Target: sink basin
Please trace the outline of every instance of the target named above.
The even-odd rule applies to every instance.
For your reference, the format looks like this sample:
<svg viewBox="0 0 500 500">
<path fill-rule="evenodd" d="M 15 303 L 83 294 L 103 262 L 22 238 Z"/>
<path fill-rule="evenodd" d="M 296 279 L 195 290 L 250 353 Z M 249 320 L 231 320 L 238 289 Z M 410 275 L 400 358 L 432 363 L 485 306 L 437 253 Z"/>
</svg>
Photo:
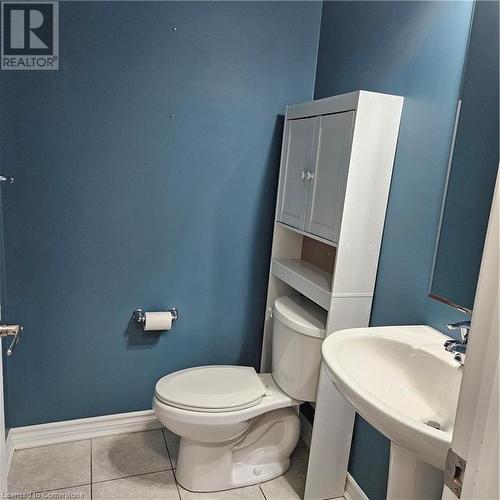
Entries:
<svg viewBox="0 0 500 500">
<path fill-rule="evenodd" d="M 462 367 L 442 345 L 449 337 L 427 326 L 397 326 L 353 329 L 340 331 L 328 336 L 322 346 L 322 355 L 326 372 L 339 391 L 353 406 L 360 415 L 394 443 L 415 455 L 424 462 L 444 471 L 447 451 L 450 447 L 462 373 Z M 391 445 L 391 468 L 393 459 Z"/>
</svg>

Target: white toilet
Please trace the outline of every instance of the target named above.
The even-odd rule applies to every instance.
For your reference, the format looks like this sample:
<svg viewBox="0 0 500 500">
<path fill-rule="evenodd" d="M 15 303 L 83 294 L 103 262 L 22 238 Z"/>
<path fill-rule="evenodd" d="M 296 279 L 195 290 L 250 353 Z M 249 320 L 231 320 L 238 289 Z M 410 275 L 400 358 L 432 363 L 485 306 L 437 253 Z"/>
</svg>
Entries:
<svg viewBox="0 0 500 500">
<path fill-rule="evenodd" d="M 273 311 L 272 374 L 257 374 L 253 368 L 240 366 L 201 366 L 178 371 L 161 378 L 156 384 L 153 405 L 156 415 L 163 425 L 181 437 L 176 473 L 177 480 L 186 489 L 198 492 L 220 491 L 269 480 L 286 472 L 290 464 L 290 456 L 298 441 L 300 432 L 298 406 L 302 401 L 315 401 L 320 364 L 320 348 L 325 335 L 326 311 L 303 297 L 281 297 L 275 301 Z"/>
</svg>

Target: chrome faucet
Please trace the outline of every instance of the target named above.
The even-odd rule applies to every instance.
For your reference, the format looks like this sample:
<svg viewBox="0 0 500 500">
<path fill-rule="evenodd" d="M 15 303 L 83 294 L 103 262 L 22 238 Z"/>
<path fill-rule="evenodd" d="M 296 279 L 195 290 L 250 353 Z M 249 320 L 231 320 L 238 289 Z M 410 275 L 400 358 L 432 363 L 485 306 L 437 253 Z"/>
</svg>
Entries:
<svg viewBox="0 0 500 500">
<path fill-rule="evenodd" d="M 466 352 L 469 332 L 471 324 L 470 320 L 448 324 L 447 327 L 448 329 L 453 330 L 459 330 L 461 338 L 460 340 L 456 340 L 452 339 L 448 340 L 444 343 L 445 350 L 452 353 L 455 353 L 454 358 L 457 361 L 461 364 L 463 364 L 463 356 Z"/>
</svg>

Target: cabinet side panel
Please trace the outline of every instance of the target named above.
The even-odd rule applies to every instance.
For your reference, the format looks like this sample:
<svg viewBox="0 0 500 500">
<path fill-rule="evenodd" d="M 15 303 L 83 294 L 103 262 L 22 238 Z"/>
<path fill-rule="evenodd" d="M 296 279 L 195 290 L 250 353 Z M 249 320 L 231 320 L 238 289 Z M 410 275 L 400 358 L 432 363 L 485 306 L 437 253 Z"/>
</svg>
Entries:
<svg viewBox="0 0 500 500">
<path fill-rule="evenodd" d="M 290 122 L 285 115 L 284 125 L 284 129 L 283 133 L 281 154 L 280 161 L 280 166 L 278 186 L 277 200 L 275 214 L 275 221 L 280 220 L 282 208 L 284 187 L 285 177 L 285 170 L 286 161 L 288 154 L 290 131 Z"/>
<path fill-rule="evenodd" d="M 345 199 L 333 286 L 333 294 L 373 294 L 391 179 L 403 102 L 402 97 L 361 92 L 356 117 Z"/>
<path fill-rule="evenodd" d="M 373 297 L 334 297 L 331 303 L 328 316 L 326 334 L 328 336 L 339 330 L 354 328 L 367 327 L 369 324 Z"/>
<path fill-rule="evenodd" d="M 307 475 L 304 496 L 304 500 L 316 500 L 330 498 L 340 499 L 344 497 L 344 493 L 350 448 L 354 424 L 355 412 L 353 408 L 335 387 L 329 378 L 322 363 L 320 371 L 316 406 Z"/>
</svg>

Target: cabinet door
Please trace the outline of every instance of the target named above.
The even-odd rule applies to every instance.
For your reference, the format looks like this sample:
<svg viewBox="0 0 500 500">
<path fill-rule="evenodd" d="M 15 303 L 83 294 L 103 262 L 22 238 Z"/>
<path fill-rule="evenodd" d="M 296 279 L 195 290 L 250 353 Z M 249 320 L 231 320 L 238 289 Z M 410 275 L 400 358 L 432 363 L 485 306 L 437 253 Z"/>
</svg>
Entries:
<svg viewBox="0 0 500 500">
<path fill-rule="evenodd" d="M 278 219 L 282 222 L 303 230 L 305 226 L 307 200 L 310 182 L 306 180 L 306 172 L 311 171 L 315 125 L 317 118 L 314 117 L 287 121 L 284 141 L 286 152 L 284 167 L 284 175 L 280 203 L 280 210 Z"/>
<path fill-rule="evenodd" d="M 333 114 L 319 117 L 318 135 L 314 175 L 308 202 L 306 231 L 337 243 L 339 239 L 341 222 L 345 196 L 348 170 L 352 140 L 354 121 L 354 111 Z"/>
</svg>

